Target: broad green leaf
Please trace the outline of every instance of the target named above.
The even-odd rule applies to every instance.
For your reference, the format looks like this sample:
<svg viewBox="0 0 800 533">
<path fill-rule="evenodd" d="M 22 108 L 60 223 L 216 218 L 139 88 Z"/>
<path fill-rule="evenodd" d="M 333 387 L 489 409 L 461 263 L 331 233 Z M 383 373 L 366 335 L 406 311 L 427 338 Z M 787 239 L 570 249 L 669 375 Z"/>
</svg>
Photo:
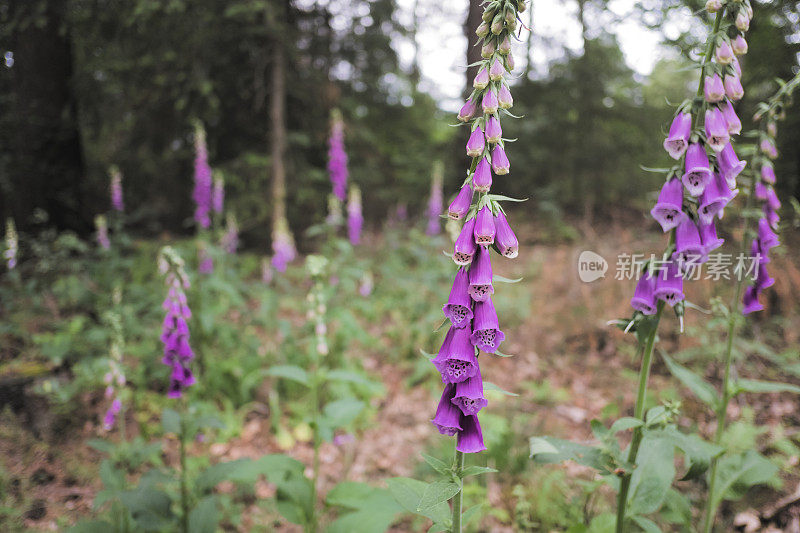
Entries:
<svg viewBox="0 0 800 533">
<path fill-rule="evenodd" d="M 610 428 L 610 432 L 613 434 L 642 426 L 643 422 L 637 418 L 629 417 L 624 417 L 615 421 Z"/>
<path fill-rule="evenodd" d="M 323 417 L 326 423 L 332 428 L 336 428 L 345 426 L 352 422 L 365 407 L 364 402 L 350 398 L 331 402 L 326 405 L 323 410 Z"/>
<path fill-rule="evenodd" d="M 661 533 L 661 529 L 652 521 L 647 518 L 640 516 L 633 516 L 632 519 L 645 533 Z"/>
<path fill-rule="evenodd" d="M 219 520 L 217 508 L 217 496 L 211 495 L 200 500 L 195 508 L 190 511 L 188 520 L 189 522 L 189 530 L 193 533 L 214 533 L 217 529 L 218 520 Z"/>
<path fill-rule="evenodd" d="M 197 478 L 195 482 L 196 487 L 201 493 L 212 489 L 218 484 L 223 481 L 248 481 L 255 482 L 259 473 L 253 467 L 253 461 L 246 458 L 220 463 L 211 466 L 204 470 Z"/>
<path fill-rule="evenodd" d="M 703 402 L 714 409 L 716 408 L 718 400 L 716 390 L 699 376 L 676 362 L 664 353 L 660 352 L 671 374 L 680 381 L 688 388 Z"/>
<path fill-rule="evenodd" d="M 96 450 L 109 455 L 116 449 L 116 445 L 114 443 L 100 439 L 90 439 L 87 443 L 88 446 Z"/>
<path fill-rule="evenodd" d="M 356 511 L 341 514 L 328 528 L 328 533 L 381 533 L 387 530 L 394 520 L 396 515 L 403 510 L 388 490 L 372 487 L 366 484 L 357 482 L 343 482 L 334 487 L 328 494 L 326 501 L 330 505 L 345 507 Z"/>
<path fill-rule="evenodd" d="M 125 489 L 125 477 L 124 472 L 116 469 L 110 460 L 107 459 L 102 461 L 99 471 L 99 474 L 105 488 L 111 491 L 119 491 Z"/>
<path fill-rule="evenodd" d="M 486 473 L 494 473 L 499 471 L 491 467 L 476 466 L 467 466 L 462 472 L 462 478 L 478 475 Z"/>
<path fill-rule="evenodd" d="M 160 530 L 166 528 L 171 521 L 175 519 L 170 509 L 171 505 L 171 500 L 165 492 L 149 488 L 139 488 L 134 490 L 122 492 L 119 497 L 120 501 L 130 511 L 133 518 L 140 528 L 147 530 Z"/>
<path fill-rule="evenodd" d="M 329 380 L 346 382 L 367 387 L 376 394 L 382 393 L 384 387 L 382 383 L 372 380 L 361 374 L 356 372 L 345 370 L 333 370 L 327 373 L 327 377 Z"/>
<path fill-rule="evenodd" d="M 494 274 L 491 281 L 496 282 L 512 284 L 517 283 L 523 280 L 523 278 L 510 279 L 496 274 Z"/>
<path fill-rule="evenodd" d="M 674 444 L 668 439 L 646 434 L 641 443 L 637 459 L 637 464 L 631 477 L 629 505 L 630 515 L 647 514 L 657 511 L 661 506 L 671 485 L 675 475 L 674 456 Z"/>
<path fill-rule="evenodd" d="M 465 525 L 476 518 L 480 517 L 480 513 L 484 507 L 484 503 L 474 505 L 462 513 L 462 525 Z"/>
<path fill-rule="evenodd" d="M 771 481 L 779 469 L 765 457 L 754 450 L 748 450 L 742 454 L 728 455 L 719 460 L 717 470 L 717 483 L 714 494 L 709 495 L 715 507 L 724 499 L 736 500 L 742 497 L 750 487 Z"/>
<path fill-rule="evenodd" d="M 558 463 L 570 460 L 582 465 L 593 468 L 603 473 L 610 473 L 610 468 L 612 464 L 612 457 L 598 448 L 551 437 L 532 437 L 530 440 L 531 458 L 538 462 L 547 464 Z"/>
<path fill-rule="evenodd" d="M 303 369 L 294 365 L 279 365 L 271 367 L 267 370 L 266 375 L 288 379 L 292 380 L 306 386 L 309 386 L 309 378 L 307 372 Z"/>
<path fill-rule="evenodd" d="M 741 378 L 736 381 L 734 388 L 734 394 L 738 394 L 742 392 L 755 393 L 786 392 L 800 393 L 800 387 L 790 384 L 784 383 L 755 380 Z"/>
<path fill-rule="evenodd" d="M 461 484 L 445 481 L 437 481 L 427 485 L 423 493 L 418 504 L 417 511 L 421 513 L 427 509 L 432 508 L 440 504 L 449 500 L 461 491 Z"/>
<path fill-rule="evenodd" d="M 424 453 L 421 453 L 421 455 L 428 465 L 438 472 L 444 475 L 449 475 L 452 471 L 451 467 L 444 462 L 434 457 Z"/>
<path fill-rule="evenodd" d="M 450 507 L 444 502 L 418 512 L 419 504 L 426 489 L 428 484 L 424 482 L 409 478 L 396 477 L 398 478 L 390 478 L 387 482 L 390 492 L 396 500 L 406 511 L 424 516 L 430 519 L 435 523 L 445 524 L 449 526 L 452 522 L 450 514 Z"/>
</svg>

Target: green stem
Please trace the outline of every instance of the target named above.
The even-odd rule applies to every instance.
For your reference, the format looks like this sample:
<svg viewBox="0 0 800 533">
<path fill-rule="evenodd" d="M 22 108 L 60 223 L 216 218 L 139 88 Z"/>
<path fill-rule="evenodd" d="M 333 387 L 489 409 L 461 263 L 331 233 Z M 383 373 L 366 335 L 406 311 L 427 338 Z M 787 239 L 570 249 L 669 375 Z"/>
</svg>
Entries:
<svg viewBox="0 0 800 533">
<path fill-rule="evenodd" d="M 643 346 L 643 358 L 639 376 L 637 398 L 635 406 L 634 415 L 637 419 L 644 420 L 647 385 L 651 368 L 657 330 L 664 308 L 664 302 L 658 301 L 657 310 L 651 332 Z M 626 472 L 622 479 L 618 498 L 616 532 L 621 533 L 625 532 L 625 519 L 627 500 L 632 476 L 632 472 Z M 632 465 L 635 463 L 643 434 L 641 425 L 635 429 L 628 453 L 627 462 Z"/>
<path fill-rule="evenodd" d="M 181 501 L 182 516 L 181 517 L 181 527 L 183 533 L 189 533 L 189 505 L 186 462 L 186 424 L 182 415 L 180 423 L 179 448 L 180 460 L 180 479 Z"/>
<path fill-rule="evenodd" d="M 454 457 L 454 470 L 456 475 L 460 481 L 462 486 L 458 493 L 452 498 L 452 533 L 461 533 L 462 504 L 463 500 L 463 481 L 462 476 L 464 464 L 464 453 L 457 450 L 456 449 Z"/>
<path fill-rule="evenodd" d="M 319 454 L 321 441 L 320 437 L 319 424 L 321 416 L 319 386 L 319 382 L 318 378 L 320 362 L 320 356 L 315 347 L 312 351 L 314 355 L 313 364 L 311 370 L 311 377 L 312 383 L 311 390 L 313 425 L 313 444 L 314 448 L 312 470 L 312 504 L 310 522 L 310 533 L 316 533 L 318 529 L 317 499 L 320 461 Z"/>
<path fill-rule="evenodd" d="M 728 406 L 731 398 L 730 387 L 730 379 L 733 362 L 733 347 L 740 311 L 740 304 L 745 277 L 743 272 L 739 272 L 734 294 L 729 309 L 729 317 L 724 360 L 724 370 L 722 388 L 722 398 L 716 410 L 717 426 L 714 437 L 714 444 L 719 445 L 725 430 Z M 709 483 L 708 496 L 704 516 L 704 533 L 711 533 L 713 528 L 717 505 L 714 496 L 717 479 L 718 457 L 714 457 L 711 462 L 709 476 Z M 743 257 L 747 250 L 747 236 L 750 224 L 749 212 L 755 192 L 755 184 L 758 178 L 755 174 L 751 181 L 748 194 L 745 202 L 740 249 L 740 257 Z"/>
</svg>

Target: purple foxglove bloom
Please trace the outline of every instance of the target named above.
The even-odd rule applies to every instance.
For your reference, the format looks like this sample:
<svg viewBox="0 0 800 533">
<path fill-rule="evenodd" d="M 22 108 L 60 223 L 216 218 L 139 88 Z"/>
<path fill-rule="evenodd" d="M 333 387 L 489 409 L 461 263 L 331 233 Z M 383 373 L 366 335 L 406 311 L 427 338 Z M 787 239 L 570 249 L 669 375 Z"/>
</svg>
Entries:
<svg viewBox="0 0 800 533">
<path fill-rule="evenodd" d="M 683 279 L 677 264 L 673 261 L 669 261 L 663 270 L 656 275 L 656 287 L 654 293 L 656 298 L 665 302 L 669 305 L 673 306 L 684 299 L 683 286 Z"/>
<path fill-rule="evenodd" d="M 96 237 L 98 243 L 103 249 L 108 250 L 110 247 L 110 242 L 108 234 L 108 229 L 106 220 L 105 216 L 101 215 L 97 215 L 95 218 L 95 223 L 97 231 Z"/>
<path fill-rule="evenodd" d="M 699 231 L 703 248 L 703 252 L 706 256 L 712 251 L 720 247 L 724 243 L 724 239 L 718 237 L 717 234 L 714 222 L 712 221 L 711 223 L 707 224 L 700 223 Z"/>
<path fill-rule="evenodd" d="M 767 251 L 773 247 L 779 246 L 780 244 L 777 236 L 769 225 L 768 221 L 763 218 L 759 220 L 758 231 L 758 238 L 761 249 Z"/>
<path fill-rule="evenodd" d="M 776 182 L 776 178 L 773 165 L 769 162 L 764 162 L 761 167 L 761 179 L 766 183 L 774 185 Z"/>
<path fill-rule="evenodd" d="M 442 376 L 443 383 L 459 383 L 475 375 L 478 367 L 478 363 L 474 347 L 470 341 L 470 335 L 469 328 L 459 328 L 451 327 L 437 356 L 432 361 Z"/>
<path fill-rule="evenodd" d="M 515 61 L 512 53 L 508 53 L 506 57 L 507 64 L 507 68 L 509 72 L 513 71 L 515 68 Z"/>
<path fill-rule="evenodd" d="M 676 250 L 672 256 L 673 260 L 683 269 L 687 265 L 694 265 L 702 262 L 704 256 L 705 248 L 702 243 L 701 237 L 697 227 L 691 219 L 687 218 L 676 228 L 675 237 L 675 242 Z"/>
<path fill-rule="evenodd" d="M 473 300 L 478 301 L 486 301 L 494 292 L 492 281 L 493 276 L 489 249 L 483 246 L 478 246 L 477 256 L 469 271 L 469 280 L 470 284 L 469 293 Z"/>
<path fill-rule="evenodd" d="M 767 200 L 767 188 L 762 182 L 758 182 L 755 186 L 755 197 L 760 200 L 765 201 Z"/>
<path fill-rule="evenodd" d="M 729 188 L 732 190 L 736 188 L 736 178 L 746 166 L 746 162 L 739 160 L 730 142 L 728 143 L 719 154 L 717 161 L 722 175 L 725 179 Z"/>
<path fill-rule="evenodd" d="M 723 113 L 729 134 L 733 135 L 737 135 L 741 133 L 742 124 L 735 111 L 731 102 L 728 100 L 722 108 Z"/>
<path fill-rule="evenodd" d="M 780 218 L 778 214 L 775 210 L 771 208 L 769 204 L 765 204 L 762 209 L 764 216 L 768 223 L 772 228 L 777 229 Z"/>
<path fill-rule="evenodd" d="M 8 270 L 13 270 L 17 264 L 18 244 L 18 235 L 13 218 L 6 219 L 5 248 L 3 252 L 3 257 L 6 261 Z"/>
<path fill-rule="evenodd" d="M 198 124 L 195 134 L 194 190 L 193 196 L 196 206 L 194 218 L 201 228 L 207 229 L 211 223 L 209 213 L 211 206 L 212 182 L 212 174 L 211 169 L 208 163 L 208 157 L 205 130 Z"/>
<path fill-rule="evenodd" d="M 706 5 L 706 10 L 710 13 L 715 13 L 719 11 L 722 7 L 722 1 L 720 0 L 707 0 Z"/>
<path fill-rule="evenodd" d="M 234 215 L 228 214 L 226 222 L 226 230 L 220 240 L 220 246 L 229 254 L 234 254 L 238 248 L 239 242 L 239 228 Z"/>
<path fill-rule="evenodd" d="M 722 79 L 716 72 L 713 76 L 706 76 L 704 83 L 704 92 L 705 100 L 710 103 L 716 103 L 721 101 L 725 95 L 725 90 Z"/>
<path fill-rule="evenodd" d="M 482 351 L 489 353 L 495 353 L 499 345 L 505 338 L 504 333 L 499 330 L 499 323 L 492 299 L 488 298 L 484 301 L 477 302 L 474 307 L 474 312 L 473 331 L 470 337 L 472 344 Z"/>
<path fill-rule="evenodd" d="M 744 94 L 744 90 L 741 83 L 739 76 L 733 75 L 727 75 L 724 81 L 725 93 L 730 100 L 737 101 L 741 99 Z"/>
<path fill-rule="evenodd" d="M 120 212 L 124 211 L 124 206 L 122 184 L 121 182 L 122 176 L 119 170 L 115 168 L 112 172 L 110 184 L 111 202 L 113 209 Z"/>
<path fill-rule="evenodd" d="M 503 40 L 500 44 L 498 48 L 498 52 L 501 54 L 506 55 L 510 52 L 511 48 L 511 44 L 508 35 L 506 35 Z"/>
<path fill-rule="evenodd" d="M 681 181 L 676 179 L 672 179 L 665 183 L 660 192 L 657 202 L 650 212 L 653 217 L 661 226 L 664 232 L 666 232 L 678 226 L 687 216 L 682 210 L 683 196 Z"/>
<path fill-rule="evenodd" d="M 497 57 L 492 64 L 489 71 L 489 78 L 493 81 L 500 81 L 503 77 L 505 73 L 505 70 L 500 60 Z"/>
<path fill-rule="evenodd" d="M 212 207 L 214 212 L 218 214 L 222 214 L 224 203 L 224 180 L 220 177 L 214 178 L 214 186 L 212 192 Z"/>
<path fill-rule="evenodd" d="M 474 238 L 475 217 L 466 220 L 458 237 L 455 241 L 453 259 L 456 264 L 462 266 L 467 265 L 471 263 L 476 252 L 476 246 Z"/>
<path fill-rule="evenodd" d="M 466 146 L 466 152 L 469 157 L 477 157 L 481 155 L 485 148 L 485 142 L 484 133 L 481 127 L 479 125 L 471 134 Z"/>
<path fill-rule="evenodd" d="M 491 211 L 488 206 L 483 206 L 478 212 L 474 229 L 474 237 L 477 245 L 490 245 L 494 243 L 495 237 L 495 229 L 494 218 Z"/>
<path fill-rule="evenodd" d="M 706 142 L 716 153 L 721 152 L 730 139 L 730 135 L 728 131 L 728 127 L 721 110 L 717 107 L 713 107 L 705 112 L 705 124 Z"/>
<path fill-rule="evenodd" d="M 670 127 L 669 134 L 663 144 L 665 149 L 673 159 L 679 159 L 683 155 L 687 148 L 692 126 L 692 117 L 690 113 L 681 112 L 676 115 Z"/>
<path fill-rule="evenodd" d="M 681 180 L 683 184 L 692 196 L 699 196 L 712 178 L 713 174 L 709 167 L 709 162 L 707 154 L 702 144 L 691 144 L 686 152 L 685 167 L 686 171 Z"/>
<path fill-rule="evenodd" d="M 774 284 L 775 280 L 770 276 L 764 263 L 759 263 L 758 271 L 756 279 L 756 286 L 758 290 L 762 290 L 766 288 L 770 287 Z"/>
<path fill-rule="evenodd" d="M 764 307 L 758 300 L 758 288 L 754 286 L 751 286 L 744 290 L 744 297 L 742 301 L 744 305 L 742 312 L 743 315 L 748 315 L 757 311 L 763 311 Z"/>
<path fill-rule="evenodd" d="M 731 191 L 728 187 L 726 182 L 719 174 L 715 174 L 714 178 L 709 183 L 700 198 L 700 205 L 697 210 L 698 215 L 702 224 L 710 224 L 715 216 L 720 215 L 725 206 L 736 196 L 738 190 Z"/>
<path fill-rule="evenodd" d="M 743 299 L 743 306 L 742 313 L 745 315 L 749 314 L 753 312 L 761 311 L 765 308 L 758 300 L 759 293 L 757 288 L 754 286 L 750 286 L 745 291 Z"/>
<path fill-rule="evenodd" d="M 781 205 L 782 205 L 775 192 L 774 188 L 768 187 L 766 194 L 766 199 L 768 204 L 771 209 L 776 210 L 780 209 Z"/>
<path fill-rule="evenodd" d="M 474 191 L 481 192 L 487 192 L 490 190 L 492 183 L 492 175 L 489 163 L 485 157 L 478 162 L 472 178 L 472 183 Z"/>
<path fill-rule="evenodd" d="M 745 55 L 748 51 L 748 44 L 743 36 L 740 34 L 732 41 L 732 46 L 733 52 L 737 55 Z"/>
<path fill-rule="evenodd" d="M 332 122 L 330 136 L 328 140 L 328 163 L 327 167 L 334 194 L 340 201 L 344 202 L 346 195 L 348 175 L 348 157 L 344 145 L 344 126 L 341 116 L 338 112 L 334 111 L 334 116 Z"/>
<path fill-rule="evenodd" d="M 106 412 L 103 423 L 103 427 L 106 431 L 110 430 L 113 426 L 116 419 L 116 415 L 120 412 L 121 408 L 121 402 L 119 398 L 115 398 L 109 408 Z"/>
<path fill-rule="evenodd" d="M 464 217 L 469 210 L 471 203 L 473 192 L 468 183 L 461 188 L 461 189 L 455 198 L 448 207 L 448 216 L 452 219 L 458 220 Z"/>
<path fill-rule="evenodd" d="M 288 265 L 296 256 L 296 251 L 293 239 L 287 228 L 282 228 L 277 231 L 273 232 L 272 246 L 273 250 L 273 255 L 271 261 L 273 268 L 278 272 L 285 272 Z M 281 226 L 285 226 L 285 221 L 277 224 Z"/>
<path fill-rule="evenodd" d="M 769 158 L 774 159 L 778 158 L 778 153 L 774 143 L 769 139 L 763 139 L 760 144 L 760 148 L 762 152 L 766 154 Z"/>
<path fill-rule="evenodd" d="M 349 191 L 347 208 L 348 216 L 348 236 L 349 240 L 354 247 L 360 243 L 363 220 L 361 198 L 361 193 L 359 188 L 355 186 L 351 186 Z"/>
<path fill-rule="evenodd" d="M 767 125 L 767 131 L 769 135 L 773 138 L 777 136 L 777 126 L 775 122 L 774 121 L 770 121 Z"/>
<path fill-rule="evenodd" d="M 198 248 L 198 272 L 201 274 L 209 274 L 213 272 L 214 268 L 213 258 L 209 255 L 205 247 Z"/>
<path fill-rule="evenodd" d="M 498 90 L 498 95 L 499 107 L 502 109 L 510 109 L 513 105 L 513 98 L 511 93 L 508 87 L 503 83 Z"/>
<path fill-rule="evenodd" d="M 494 144 L 499 142 L 502 136 L 502 130 L 500 122 L 496 116 L 492 115 L 486 121 L 485 137 L 487 142 Z"/>
<path fill-rule="evenodd" d="M 457 443 L 456 449 L 463 453 L 475 453 L 486 450 L 483 440 L 481 428 L 476 414 L 469 416 L 462 416 L 461 421 L 462 430 L 458 432 Z"/>
<path fill-rule="evenodd" d="M 736 27 L 742 32 L 747 32 L 749 29 L 750 21 L 750 17 L 744 11 L 740 11 L 736 17 L 735 22 Z"/>
<path fill-rule="evenodd" d="M 473 83 L 473 87 L 477 89 L 481 89 L 481 90 L 486 88 L 489 82 L 489 74 L 486 68 L 483 66 L 475 77 Z"/>
<path fill-rule="evenodd" d="M 166 272 L 169 289 L 168 294 L 163 306 L 166 311 L 161 338 L 164 345 L 164 355 L 161 362 L 172 368 L 168 396 L 173 399 L 181 396 L 183 390 L 196 382 L 188 366 L 194 355 L 189 343 L 189 331 L 186 321 L 190 315 L 183 287 L 188 287 L 188 280 L 182 270 L 182 266 L 168 265 Z"/>
<path fill-rule="evenodd" d="M 425 233 L 429 236 L 438 235 L 441 230 L 440 217 L 442 210 L 443 199 L 442 184 L 441 165 L 437 165 L 438 170 L 435 171 L 431 184 L 431 190 L 428 204 L 427 215 L 428 221 Z"/>
<path fill-rule="evenodd" d="M 755 238 L 751 243 L 751 257 L 757 259 L 759 263 L 765 263 L 765 264 L 770 262 L 769 253 L 769 249 L 762 246 L 759 239 Z"/>
<path fill-rule="evenodd" d="M 510 168 L 510 164 L 503 147 L 501 144 L 497 144 L 494 148 L 491 155 L 492 157 L 492 168 L 496 175 L 504 175 L 509 173 Z"/>
<path fill-rule="evenodd" d="M 739 61 L 738 58 L 734 58 L 734 59 L 731 64 L 736 74 L 741 78 L 742 72 L 741 66 Z"/>
<path fill-rule="evenodd" d="M 448 383 L 445 387 L 437 408 L 436 414 L 432 421 L 442 435 L 453 436 L 463 428 L 460 424 L 461 414 L 461 410 L 452 403 L 456 390 L 456 385 Z"/>
<path fill-rule="evenodd" d="M 476 374 L 470 378 L 456 385 L 456 393 L 452 400 L 453 405 L 459 408 L 463 415 L 476 415 L 484 407 L 489 403 L 484 397 L 483 384 L 479 366 Z"/>
<path fill-rule="evenodd" d="M 468 274 L 465 269 L 459 268 L 456 274 L 448 299 L 447 303 L 443 308 L 443 312 L 446 318 L 449 319 L 452 325 L 457 328 L 463 328 L 469 325 L 473 317 L 472 305 L 472 301 L 469 295 L 469 285 Z"/>
<path fill-rule="evenodd" d="M 636 310 L 646 315 L 652 315 L 656 313 L 657 309 L 654 293 L 656 285 L 656 280 L 648 270 L 642 276 L 637 283 L 634 294 L 630 302 L 631 306 Z"/>
<path fill-rule="evenodd" d="M 476 109 L 476 103 L 472 99 L 468 99 L 462 107 L 458 115 L 458 120 L 465 122 L 469 121 L 475 113 Z"/>
<path fill-rule="evenodd" d="M 494 221 L 496 231 L 495 244 L 500 254 L 508 258 L 513 259 L 517 257 L 519 248 L 518 240 L 510 226 L 505 215 L 502 211 L 498 211 Z"/>
<path fill-rule="evenodd" d="M 482 107 L 484 114 L 491 114 L 496 113 L 499 107 L 499 103 L 498 98 L 496 92 L 492 90 L 488 90 L 484 95 L 482 101 Z"/>
<path fill-rule="evenodd" d="M 720 64 L 726 65 L 731 63 L 734 57 L 734 52 L 730 44 L 727 40 L 723 40 L 716 49 L 716 53 L 715 54 L 717 62 Z"/>
</svg>

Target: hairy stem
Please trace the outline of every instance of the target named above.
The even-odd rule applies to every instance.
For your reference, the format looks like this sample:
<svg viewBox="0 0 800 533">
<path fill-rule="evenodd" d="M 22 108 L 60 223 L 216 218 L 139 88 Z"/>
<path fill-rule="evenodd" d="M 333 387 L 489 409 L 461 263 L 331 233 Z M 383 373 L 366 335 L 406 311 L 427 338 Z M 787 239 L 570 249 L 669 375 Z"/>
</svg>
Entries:
<svg viewBox="0 0 800 533">
<path fill-rule="evenodd" d="M 665 303 L 660 301 L 657 305 L 657 312 L 654 318 L 653 328 L 643 346 L 642 355 L 643 353 L 642 363 L 639 375 L 637 397 L 634 411 L 634 415 L 637 419 L 644 420 L 647 385 L 649 377 L 657 332 Z M 622 479 L 618 498 L 616 532 L 621 533 L 625 532 L 625 519 L 627 500 L 632 476 L 632 472 L 626 472 Z M 635 428 L 628 454 L 627 461 L 630 464 L 635 464 L 636 459 L 643 435 L 642 426 Z"/>
<path fill-rule="evenodd" d="M 183 533 L 189 533 L 189 505 L 186 462 L 186 425 L 183 417 L 181 417 L 180 424 L 179 445 L 180 467 L 180 479 L 181 501 L 182 516 L 181 517 L 181 527 Z"/>
<path fill-rule="evenodd" d="M 724 355 L 724 369 L 721 400 L 716 410 L 717 426 L 714 437 L 714 443 L 719 445 L 725 430 L 728 406 L 731 398 L 730 387 L 730 379 L 733 362 L 733 347 L 740 311 L 740 305 L 745 278 L 744 273 L 740 271 L 737 275 L 737 281 L 729 310 L 727 337 Z M 717 507 L 714 496 L 717 475 L 718 457 L 713 457 L 710 465 L 708 497 L 704 514 L 704 533 L 712 532 Z M 758 178 L 754 175 L 749 187 L 749 192 L 745 202 L 740 249 L 740 257 L 743 257 L 747 250 L 747 236 L 750 226 L 750 219 L 748 215 L 755 192 L 755 184 Z"/>
<path fill-rule="evenodd" d="M 456 449 L 454 457 L 454 467 L 455 473 L 462 485 L 462 487 L 456 495 L 452 498 L 452 533 L 461 533 L 462 529 L 461 524 L 463 493 L 463 481 L 462 477 L 464 462 L 464 453 L 457 450 Z"/>
</svg>

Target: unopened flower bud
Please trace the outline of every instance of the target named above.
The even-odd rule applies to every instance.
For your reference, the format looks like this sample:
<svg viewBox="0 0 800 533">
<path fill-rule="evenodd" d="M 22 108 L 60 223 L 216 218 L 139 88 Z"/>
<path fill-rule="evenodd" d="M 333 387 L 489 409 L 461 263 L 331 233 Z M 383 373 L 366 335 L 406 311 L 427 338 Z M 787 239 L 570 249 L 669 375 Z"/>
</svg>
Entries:
<svg viewBox="0 0 800 533">
<path fill-rule="evenodd" d="M 513 71 L 515 67 L 515 62 L 512 53 L 508 53 L 510 54 L 507 54 L 507 66 L 509 71 Z"/>
<path fill-rule="evenodd" d="M 472 99 L 468 99 L 462 107 L 458 115 L 458 119 L 463 122 L 466 122 L 470 120 L 476 111 L 476 107 L 475 103 Z"/>
<path fill-rule="evenodd" d="M 516 10 L 511 6 L 510 5 L 505 13 L 505 20 L 508 25 L 516 24 L 516 17 L 517 19 Z"/>
<path fill-rule="evenodd" d="M 456 197 L 449 206 L 448 211 L 448 216 L 452 219 L 457 220 L 463 218 L 469 210 L 472 201 L 473 191 L 467 183 L 461 189 Z"/>
<path fill-rule="evenodd" d="M 479 38 L 485 38 L 489 33 L 490 29 L 488 24 L 485 21 L 480 24 L 476 30 L 476 33 Z"/>
<path fill-rule="evenodd" d="M 720 102 L 725 95 L 725 89 L 723 85 L 723 82 L 719 75 L 715 73 L 713 76 L 705 76 L 704 89 L 705 100 L 710 103 Z"/>
<path fill-rule="evenodd" d="M 494 18 L 491 25 L 491 32 L 495 35 L 499 35 L 503 31 L 504 27 L 504 19 L 502 14 L 498 13 Z"/>
<path fill-rule="evenodd" d="M 482 20 L 488 23 L 490 23 L 494 16 L 497 8 L 497 2 L 493 2 L 487 6 L 484 11 L 482 15 Z"/>
<path fill-rule="evenodd" d="M 499 107 L 502 109 L 507 109 L 513 107 L 513 98 L 509 89 L 505 84 L 500 86 L 498 93 L 498 97 Z"/>
<path fill-rule="evenodd" d="M 484 132 L 479 125 L 471 134 L 466 146 L 466 152 L 469 157 L 478 157 L 483 153 L 485 146 Z"/>
<path fill-rule="evenodd" d="M 497 144 L 492 152 L 492 168 L 497 175 L 504 175 L 509 173 L 510 167 L 509 161 L 501 144 Z"/>
<path fill-rule="evenodd" d="M 481 56 L 485 59 L 491 58 L 495 51 L 494 46 L 492 41 L 488 41 L 481 47 Z"/>
<path fill-rule="evenodd" d="M 517 3 L 517 10 L 520 14 L 521 13 L 525 11 L 527 7 L 525 0 L 518 0 Z"/>
<path fill-rule="evenodd" d="M 497 112 L 499 105 L 497 94 L 492 90 L 488 90 L 484 95 L 482 102 L 482 107 L 484 114 L 492 114 Z"/>
<path fill-rule="evenodd" d="M 733 52 L 737 55 L 743 55 L 747 53 L 748 49 L 748 44 L 744 37 L 740 34 L 733 40 L 732 44 Z"/>
<path fill-rule="evenodd" d="M 767 125 L 767 131 L 770 136 L 773 137 L 777 136 L 777 126 L 775 122 L 769 122 Z"/>
<path fill-rule="evenodd" d="M 742 32 L 748 32 L 750 23 L 750 18 L 746 11 L 740 11 L 735 20 L 735 24 L 737 28 Z"/>
<path fill-rule="evenodd" d="M 734 75 L 727 75 L 724 81 L 725 93 L 731 101 L 737 101 L 741 99 L 744 95 L 744 91 L 740 80 L 738 76 Z"/>
<path fill-rule="evenodd" d="M 482 89 L 486 88 L 489 82 L 489 74 L 486 68 L 482 67 L 477 74 L 474 79 L 473 83 L 473 87 L 477 89 Z"/>
<path fill-rule="evenodd" d="M 720 0 L 708 0 L 706 4 L 706 10 L 710 13 L 717 13 L 722 7 L 722 1 Z"/>
<path fill-rule="evenodd" d="M 482 158 L 477 165 L 472 179 L 473 189 L 477 192 L 487 192 L 490 190 L 492 183 L 492 176 L 489 164 L 486 158 Z"/>
<path fill-rule="evenodd" d="M 722 40 L 717 47 L 715 53 L 717 62 L 724 65 L 730 64 L 733 60 L 734 54 L 730 44 L 727 40 Z"/>
<path fill-rule="evenodd" d="M 495 58 L 489 70 L 489 78 L 493 81 L 498 81 L 502 79 L 505 72 L 505 70 L 499 58 Z"/>
<path fill-rule="evenodd" d="M 486 122 L 485 131 L 486 141 L 493 144 L 499 142 L 502 136 L 502 131 L 499 119 L 494 115 L 490 115 Z"/>
</svg>

